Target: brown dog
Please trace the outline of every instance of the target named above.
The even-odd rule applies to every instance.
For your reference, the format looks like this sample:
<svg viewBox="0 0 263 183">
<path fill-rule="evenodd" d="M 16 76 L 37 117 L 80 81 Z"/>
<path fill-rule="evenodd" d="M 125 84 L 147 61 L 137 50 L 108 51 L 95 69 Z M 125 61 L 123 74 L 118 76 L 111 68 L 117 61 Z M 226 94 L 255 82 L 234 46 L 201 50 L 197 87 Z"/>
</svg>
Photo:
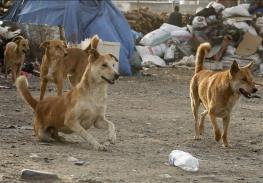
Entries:
<svg viewBox="0 0 263 183">
<path fill-rule="evenodd" d="M 66 43 L 62 41 L 58 40 L 54 40 L 46 41 L 39 46 L 46 49 L 45 53 L 42 59 L 40 74 L 41 81 L 40 86 L 40 101 L 44 98 L 46 87 L 48 82 L 52 82 L 56 84 L 57 88 L 57 94 L 61 96 L 62 94 L 63 84 L 64 78 L 65 80 L 69 74 L 70 76 L 68 77 L 72 87 L 79 83 L 83 74 L 88 63 L 88 58 L 89 56 L 88 51 L 92 48 L 96 49 L 100 39 L 96 36 L 94 36 L 91 41 L 90 45 L 84 50 L 77 48 L 67 48 Z"/>
<path fill-rule="evenodd" d="M 21 95 L 28 104 L 32 107 L 35 112 L 34 130 L 36 135 L 40 141 L 50 141 L 54 139 L 59 140 L 58 132 L 68 133 L 72 133 L 74 132 L 78 134 L 92 145 L 96 148 L 94 149 L 105 150 L 105 146 L 101 145 L 93 136 L 86 131 L 88 129 L 93 125 L 97 128 L 109 130 L 109 139 L 111 143 L 115 143 L 116 139 L 115 125 L 105 118 L 106 106 L 107 90 L 108 84 L 114 84 L 114 82 L 119 76 L 118 72 L 114 69 L 114 64 L 116 64 L 116 60 L 111 54 L 101 55 L 94 49 L 89 51 L 89 64 L 88 64 L 81 80 L 74 88 L 67 92 L 62 96 L 56 96 L 48 97 L 43 100 L 39 101 L 33 98 L 28 89 L 26 78 L 22 76 L 17 79 L 16 85 Z"/>
<path fill-rule="evenodd" d="M 16 79 L 20 74 L 21 69 L 23 64 L 25 60 L 25 55 L 26 53 L 29 49 L 29 41 L 21 36 L 19 36 L 15 38 L 10 42 L 6 45 L 4 53 L 4 62 L 5 78 L 7 81 L 8 70 L 11 69 L 12 79 L 12 83 L 14 84 Z"/>
<path fill-rule="evenodd" d="M 251 94 L 256 92 L 257 90 L 250 70 L 253 64 L 253 62 L 244 67 L 240 67 L 235 60 L 229 70 L 217 72 L 203 69 L 203 60 L 206 55 L 210 49 L 210 43 L 202 43 L 197 50 L 196 61 L 195 74 L 192 79 L 190 85 L 190 89 L 191 105 L 195 120 L 195 139 L 199 139 L 203 132 L 204 126 L 204 119 L 207 114 L 209 114 L 211 120 L 216 141 L 218 141 L 222 138 L 225 147 L 228 147 L 229 145 L 227 138 L 228 129 L 230 120 L 230 116 L 232 109 L 239 98 L 241 94 L 247 98 L 251 98 Z M 223 119 L 223 128 L 224 130 L 222 136 L 216 121 L 217 116 Z M 201 102 L 205 109 L 201 114 L 200 122 L 198 119 L 198 109 Z"/>
</svg>

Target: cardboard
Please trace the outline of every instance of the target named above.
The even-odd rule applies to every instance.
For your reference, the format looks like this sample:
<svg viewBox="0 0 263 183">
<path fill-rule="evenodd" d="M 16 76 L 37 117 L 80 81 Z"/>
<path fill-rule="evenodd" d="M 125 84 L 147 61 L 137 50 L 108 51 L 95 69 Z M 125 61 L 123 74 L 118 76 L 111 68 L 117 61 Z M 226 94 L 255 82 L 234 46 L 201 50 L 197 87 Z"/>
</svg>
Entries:
<svg viewBox="0 0 263 183">
<path fill-rule="evenodd" d="M 242 56 L 249 56 L 255 53 L 262 42 L 262 38 L 258 36 L 255 36 L 251 34 L 248 32 L 246 32 L 243 37 L 243 39 L 239 45 L 236 50 L 236 54 Z"/>
</svg>

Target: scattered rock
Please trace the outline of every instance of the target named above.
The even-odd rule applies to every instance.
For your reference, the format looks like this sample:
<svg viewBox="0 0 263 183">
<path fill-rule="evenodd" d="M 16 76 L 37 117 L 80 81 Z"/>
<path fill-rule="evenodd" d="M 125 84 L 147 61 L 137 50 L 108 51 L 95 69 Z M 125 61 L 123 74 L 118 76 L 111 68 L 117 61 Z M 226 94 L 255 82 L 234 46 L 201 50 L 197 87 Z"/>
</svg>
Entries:
<svg viewBox="0 0 263 183">
<path fill-rule="evenodd" d="M 72 162 L 76 165 L 82 166 L 83 165 L 87 162 L 83 161 L 82 161 L 74 157 L 70 157 L 69 156 L 68 161 Z"/>
<path fill-rule="evenodd" d="M 15 109 L 16 112 L 20 112 L 22 110 L 18 109 Z"/>
<path fill-rule="evenodd" d="M 41 157 L 40 156 L 34 153 L 30 153 L 30 156 L 29 157 L 33 159 L 37 159 Z"/>
<path fill-rule="evenodd" d="M 171 178 L 172 176 L 168 174 L 162 174 L 160 175 L 159 176 L 159 177 L 164 178 Z"/>
<path fill-rule="evenodd" d="M 80 161 L 75 161 L 74 164 L 77 165 L 81 166 L 85 164 L 85 161 L 82 161 L 78 160 Z"/>
<path fill-rule="evenodd" d="M 49 172 L 41 171 L 27 169 L 23 169 L 21 172 L 21 178 L 24 179 L 46 179 L 44 180 L 49 179 L 59 179 L 57 174 Z"/>
<path fill-rule="evenodd" d="M 16 146 L 14 145 L 12 145 L 11 148 L 16 148 Z"/>
</svg>

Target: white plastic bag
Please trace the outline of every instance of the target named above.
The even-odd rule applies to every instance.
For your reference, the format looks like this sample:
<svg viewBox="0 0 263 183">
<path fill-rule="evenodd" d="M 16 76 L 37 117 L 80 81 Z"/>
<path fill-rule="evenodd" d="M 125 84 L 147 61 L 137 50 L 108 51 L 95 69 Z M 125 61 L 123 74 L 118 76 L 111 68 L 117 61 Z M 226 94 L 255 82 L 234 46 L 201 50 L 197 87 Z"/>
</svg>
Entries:
<svg viewBox="0 0 263 183">
<path fill-rule="evenodd" d="M 240 4 L 240 5 L 224 9 L 222 12 L 223 18 L 225 18 L 235 16 L 250 16 L 250 13 L 248 12 L 247 5 L 244 4 Z"/>
<path fill-rule="evenodd" d="M 215 10 L 217 13 L 218 13 L 226 8 L 225 7 L 225 6 L 220 3 L 214 2 L 212 2 L 208 4 L 207 7 L 208 8 L 212 6 Z"/>
<path fill-rule="evenodd" d="M 251 33 L 251 34 L 256 36 L 258 35 L 254 27 L 253 27 L 249 25 L 245 22 L 237 22 L 237 21 L 233 19 L 229 19 L 225 21 L 224 20 L 224 24 L 231 25 L 235 26 L 236 28 L 241 29 L 245 32 L 247 32 Z"/>
<path fill-rule="evenodd" d="M 175 45 L 171 45 L 170 47 L 166 49 L 164 56 L 164 59 L 167 60 L 171 60 L 175 58 Z"/>
<path fill-rule="evenodd" d="M 136 49 L 141 57 L 143 57 L 145 55 L 150 55 L 163 56 L 164 53 L 167 48 L 166 44 L 159 44 L 161 45 L 153 46 L 136 46 Z"/>
<path fill-rule="evenodd" d="M 153 46 L 158 45 L 165 42 L 171 38 L 171 37 L 170 33 L 165 31 L 161 29 L 157 29 L 147 34 L 141 39 L 140 44 L 141 44 L 145 46 Z"/>
<path fill-rule="evenodd" d="M 165 61 L 159 57 L 154 55 L 144 55 L 142 58 L 142 66 L 149 67 L 154 65 L 156 66 L 165 67 L 166 65 Z"/>
<path fill-rule="evenodd" d="M 192 24 L 193 29 L 201 29 L 207 26 L 206 18 L 202 16 L 197 16 L 193 19 Z"/>
<path fill-rule="evenodd" d="M 177 30 L 179 31 L 175 31 L 171 32 L 172 39 L 175 40 L 184 41 L 188 41 L 192 38 L 192 34 L 189 32 L 185 30 Z"/>
<path fill-rule="evenodd" d="M 174 31 L 188 30 L 187 29 L 186 27 L 180 27 L 166 23 L 163 23 L 160 28 L 162 30 L 166 32 L 170 33 Z"/>
<path fill-rule="evenodd" d="M 183 170 L 195 172 L 198 171 L 199 167 L 199 163 L 198 159 L 194 157 L 190 154 L 186 152 L 178 150 L 174 150 L 170 153 L 169 158 L 169 164 L 175 166 L 182 168 Z"/>
</svg>

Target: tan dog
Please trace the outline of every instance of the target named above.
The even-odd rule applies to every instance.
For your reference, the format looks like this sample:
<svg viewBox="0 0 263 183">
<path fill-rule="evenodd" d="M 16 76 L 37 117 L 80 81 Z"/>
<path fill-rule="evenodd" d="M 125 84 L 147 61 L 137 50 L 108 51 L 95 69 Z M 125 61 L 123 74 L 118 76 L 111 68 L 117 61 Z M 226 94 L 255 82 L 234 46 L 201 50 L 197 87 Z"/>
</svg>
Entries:
<svg viewBox="0 0 263 183">
<path fill-rule="evenodd" d="M 72 133 L 74 132 L 78 134 L 92 145 L 96 148 L 94 149 L 105 150 L 105 146 L 101 145 L 93 136 L 86 131 L 88 129 L 93 125 L 97 128 L 109 130 L 109 139 L 111 143 L 115 143 L 116 137 L 115 127 L 113 123 L 105 118 L 107 92 L 108 84 L 114 84 L 114 82 L 119 76 L 118 72 L 114 69 L 114 64 L 116 64 L 116 60 L 111 54 L 101 55 L 94 49 L 90 50 L 89 62 L 81 80 L 73 89 L 61 96 L 48 97 L 43 100 L 39 101 L 33 98 L 28 89 L 26 78 L 22 76 L 17 79 L 16 85 L 21 95 L 28 104 L 32 107 L 35 112 L 34 130 L 36 135 L 40 141 L 50 141 L 54 139 L 59 140 L 58 132 L 68 133 Z"/>
<path fill-rule="evenodd" d="M 195 139 L 199 139 L 203 132 L 204 126 L 204 119 L 207 114 L 209 115 L 211 120 L 216 141 L 218 141 L 222 138 L 225 147 L 228 147 L 229 145 L 227 138 L 228 134 L 228 129 L 230 120 L 230 116 L 232 109 L 239 98 L 241 94 L 248 98 L 252 98 L 251 93 L 255 93 L 257 90 L 250 70 L 253 64 L 253 62 L 244 67 L 240 67 L 235 60 L 229 70 L 217 72 L 203 69 L 203 60 L 205 56 L 210 50 L 210 43 L 204 43 L 199 46 L 197 51 L 196 62 L 195 74 L 191 80 L 190 89 L 191 105 L 195 120 Z M 223 133 L 222 136 L 216 120 L 217 116 L 223 119 Z M 201 114 L 200 122 L 198 119 L 198 109 L 201 102 L 205 109 Z"/>
<path fill-rule="evenodd" d="M 12 83 L 14 84 L 16 79 L 20 74 L 21 69 L 23 64 L 25 60 L 25 55 L 26 53 L 29 49 L 29 41 L 21 36 L 18 36 L 11 41 L 13 42 L 10 42 L 6 45 L 4 53 L 4 62 L 5 78 L 7 81 L 8 70 L 11 69 L 12 79 Z"/>
<path fill-rule="evenodd" d="M 96 49 L 100 39 L 96 36 L 94 36 L 91 41 L 90 45 L 84 50 L 77 48 L 67 48 L 66 43 L 62 41 L 58 40 L 54 40 L 46 41 L 39 46 L 46 49 L 45 53 L 42 59 L 40 74 L 41 81 L 40 86 L 40 101 L 44 98 L 46 87 L 48 82 L 52 82 L 56 84 L 57 88 L 57 94 L 61 96 L 63 87 L 63 82 L 70 74 L 69 79 L 72 86 L 76 86 L 76 84 L 80 82 L 82 76 L 88 63 L 88 58 L 89 56 L 88 51 L 92 48 Z"/>
</svg>

